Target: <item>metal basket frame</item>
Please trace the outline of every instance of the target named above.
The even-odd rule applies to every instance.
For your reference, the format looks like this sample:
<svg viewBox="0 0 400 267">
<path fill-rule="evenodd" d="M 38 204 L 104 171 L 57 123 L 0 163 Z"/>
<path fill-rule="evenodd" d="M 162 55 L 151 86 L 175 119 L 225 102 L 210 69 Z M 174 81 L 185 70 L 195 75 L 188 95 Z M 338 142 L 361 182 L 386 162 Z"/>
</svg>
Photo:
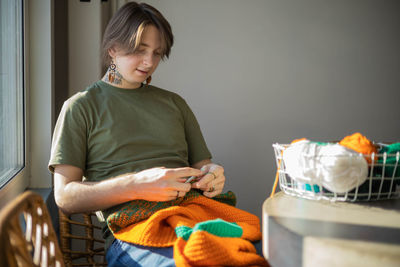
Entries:
<svg viewBox="0 0 400 267">
<path fill-rule="evenodd" d="M 309 191 L 305 187 L 306 183 L 295 181 L 286 171 L 285 164 L 282 156 L 285 149 L 291 145 L 287 144 L 280 144 L 276 143 L 272 145 L 274 149 L 280 188 L 286 194 L 313 200 L 328 200 L 333 202 L 338 201 L 354 202 L 359 201 L 371 201 L 389 199 L 396 199 L 400 198 L 400 177 L 395 176 L 400 166 L 399 167 L 400 151 L 395 154 L 379 153 L 373 153 L 370 155 L 364 155 L 360 153 L 358 156 L 370 158 L 368 165 L 368 175 L 367 179 L 364 183 L 349 191 L 344 193 L 337 193 L 328 191 L 320 184 L 309 185 Z M 387 167 L 393 167 L 393 173 L 391 177 L 385 177 L 385 171 Z M 396 157 L 396 162 L 393 164 L 387 164 L 387 157 Z M 360 187 L 367 188 L 367 192 L 360 191 Z M 378 159 L 382 159 L 382 163 L 377 163 Z M 377 143 L 377 147 L 382 146 Z"/>
</svg>

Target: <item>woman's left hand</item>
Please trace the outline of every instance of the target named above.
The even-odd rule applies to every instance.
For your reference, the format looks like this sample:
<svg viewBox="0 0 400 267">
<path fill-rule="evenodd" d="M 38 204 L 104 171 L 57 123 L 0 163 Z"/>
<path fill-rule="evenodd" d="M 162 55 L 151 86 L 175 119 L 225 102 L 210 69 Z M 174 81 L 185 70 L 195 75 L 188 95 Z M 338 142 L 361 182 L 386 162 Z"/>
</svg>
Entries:
<svg viewBox="0 0 400 267">
<path fill-rule="evenodd" d="M 225 182 L 224 169 L 222 166 L 212 163 L 210 163 L 202 166 L 201 170 L 202 170 L 204 174 L 201 178 L 200 176 L 198 181 L 192 184 L 192 188 L 197 188 L 204 191 L 204 196 L 211 198 L 221 193 L 223 190 Z"/>
</svg>

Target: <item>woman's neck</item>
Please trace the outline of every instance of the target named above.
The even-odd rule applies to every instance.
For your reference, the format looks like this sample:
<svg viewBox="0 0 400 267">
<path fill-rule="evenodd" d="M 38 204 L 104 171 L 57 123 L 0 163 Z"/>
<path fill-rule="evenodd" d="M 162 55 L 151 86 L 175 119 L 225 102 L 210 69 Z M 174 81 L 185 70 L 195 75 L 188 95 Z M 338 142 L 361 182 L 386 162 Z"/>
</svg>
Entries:
<svg viewBox="0 0 400 267">
<path fill-rule="evenodd" d="M 113 86 L 118 87 L 124 89 L 136 89 L 141 87 L 142 83 L 133 84 L 126 81 L 120 73 L 116 70 L 113 71 L 109 68 L 101 80 Z"/>
</svg>

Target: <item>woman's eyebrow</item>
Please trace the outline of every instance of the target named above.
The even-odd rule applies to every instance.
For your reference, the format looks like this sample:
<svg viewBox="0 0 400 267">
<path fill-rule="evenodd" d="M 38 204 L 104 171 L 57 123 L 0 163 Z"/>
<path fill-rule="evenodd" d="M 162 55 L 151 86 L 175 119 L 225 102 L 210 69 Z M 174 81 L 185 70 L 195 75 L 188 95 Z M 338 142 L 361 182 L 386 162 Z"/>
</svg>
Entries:
<svg viewBox="0 0 400 267">
<path fill-rule="evenodd" d="M 142 46 L 151 48 L 149 44 L 144 43 L 140 43 L 139 46 Z M 154 50 L 160 49 L 162 48 L 160 47 L 159 47 Z"/>
</svg>

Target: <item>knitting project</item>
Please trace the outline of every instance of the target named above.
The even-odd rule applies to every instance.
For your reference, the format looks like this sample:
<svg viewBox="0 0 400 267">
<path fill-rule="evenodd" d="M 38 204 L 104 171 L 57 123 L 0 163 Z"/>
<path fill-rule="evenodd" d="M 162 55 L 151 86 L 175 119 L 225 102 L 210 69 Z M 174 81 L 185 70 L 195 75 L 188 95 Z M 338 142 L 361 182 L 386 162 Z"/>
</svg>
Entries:
<svg viewBox="0 0 400 267">
<path fill-rule="evenodd" d="M 257 254 L 253 244 L 249 241 L 256 241 L 261 239 L 260 225 L 258 217 L 252 214 L 234 207 L 236 200 L 235 195 L 231 192 L 219 195 L 212 199 L 205 197 L 197 190 L 192 190 L 183 197 L 176 200 L 165 202 L 152 202 L 141 200 L 137 200 L 130 202 L 121 210 L 110 215 L 107 219 L 107 223 L 115 238 L 123 241 L 145 246 L 162 247 L 174 246 L 174 259 L 177 267 L 202 266 L 269 266 L 264 258 Z"/>
</svg>

